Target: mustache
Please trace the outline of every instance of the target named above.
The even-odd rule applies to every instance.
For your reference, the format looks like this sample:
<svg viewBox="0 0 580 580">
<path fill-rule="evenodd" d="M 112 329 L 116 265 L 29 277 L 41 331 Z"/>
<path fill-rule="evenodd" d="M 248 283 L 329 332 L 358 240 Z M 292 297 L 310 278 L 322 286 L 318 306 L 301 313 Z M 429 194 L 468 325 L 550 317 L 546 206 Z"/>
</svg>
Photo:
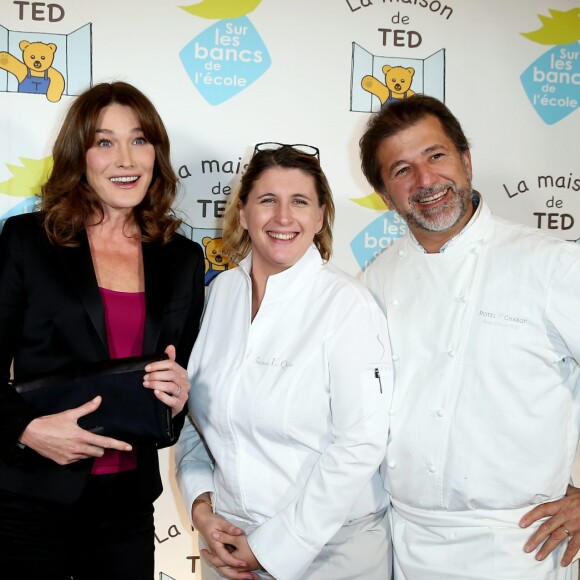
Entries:
<svg viewBox="0 0 580 580">
<path fill-rule="evenodd" d="M 450 188 L 453 193 L 457 194 L 458 190 L 456 186 L 453 182 L 449 181 L 442 184 L 433 187 L 420 190 L 412 195 L 409 200 L 411 203 L 416 202 L 420 202 L 422 198 L 436 194 L 440 193 Z"/>
</svg>

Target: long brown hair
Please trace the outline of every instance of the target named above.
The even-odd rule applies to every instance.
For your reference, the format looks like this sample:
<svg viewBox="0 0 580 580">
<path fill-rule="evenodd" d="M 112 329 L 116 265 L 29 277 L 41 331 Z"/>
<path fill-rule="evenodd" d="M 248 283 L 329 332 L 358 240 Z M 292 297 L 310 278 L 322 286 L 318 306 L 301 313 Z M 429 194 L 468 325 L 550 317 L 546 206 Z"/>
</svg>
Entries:
<svg viewBox="0 0 580 580">
<path fill-rule="evenodd" d="M 294 149 L 289 144 L 276 149 L 258 151 L 254 154 L 242 177 L 240 185 L 236 192 L 229 201 L 223 218 L 223 250 L 237 263 L 251 251 L 251 241 L 247 230 L 242 227 L 239 220 L 239 213 L 240 204 L 245 205 L 249 195 L 255 183 L 266 170 L 275 167 L 299 169 L 313 178 L 319 206 L 325 205 L 322 229 L 314 236 L 314 242 L 324 260 L 328 260 L 332 253 L 332 229 L 335 213 L 331 190 L 326 177 L 316 157 Z"/>
<path fill-rule="evenodd" d="M 93 144 L 99 115 L 105 107 L 114 104 L 130 107 L 138 119 L 145 138 L 155 147 L 155 161 L 152 181 L 143 201 L 133 209 L 132 216 L 141 232 L 143 241 L 169 241 L 181 223 L 174 215 L 171 208 L 176 196 L 177 178 L 171 166 L 169 139 L 164 125 L 152 102 L 140 91 L 126 82 L 99 83 L 78 96 L 68 111 L 53 147 L 53 168 L 47 181 L 42 187 L 41 208 L 44 212 L 44 228 L 49 238 L 54 244 L 64 246 L 78 246 L 77 237 L 94 215 L 104 216 L 99 198 L 86 181 L 86 152 Z"/>
</svg>

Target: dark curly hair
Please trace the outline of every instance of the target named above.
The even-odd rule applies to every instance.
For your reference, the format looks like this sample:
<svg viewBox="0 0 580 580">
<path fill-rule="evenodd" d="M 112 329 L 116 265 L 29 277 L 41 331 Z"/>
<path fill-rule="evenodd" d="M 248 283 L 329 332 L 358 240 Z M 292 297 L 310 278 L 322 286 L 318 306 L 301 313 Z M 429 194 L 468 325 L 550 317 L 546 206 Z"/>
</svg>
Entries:
<svg viewBox="0 0 580 580">
<path fill-rule="evenodd" d="M 433 97 L 417 94 L 412 96 L 389 104 L 376 113 L 372 115 L 368 122 L 364 133 L 359 142 L 360 150 L 362 171 L 370 184 L 376 192 L 387 193 L 381 175 L 381 167 L 377 157 L 377 151 L 384 140 L 414 125 L 428 116 L 433 116 L 439 120 L 445 133 L 461 155 L 469 151 L 469 144 L 459 122 L 444 103 Z"/>
</svg>

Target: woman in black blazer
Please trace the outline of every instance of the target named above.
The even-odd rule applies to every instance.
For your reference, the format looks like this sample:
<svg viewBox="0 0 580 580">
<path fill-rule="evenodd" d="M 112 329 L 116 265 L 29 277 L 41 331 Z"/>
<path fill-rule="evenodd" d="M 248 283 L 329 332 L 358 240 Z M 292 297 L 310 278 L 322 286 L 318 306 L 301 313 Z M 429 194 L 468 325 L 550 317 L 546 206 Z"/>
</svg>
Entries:
<svg viewBox="0 0 580 580">
<path fill-rule="evenodd" d="M 181 222 L 170 211 L 176 192 L 176 178 L 170 164 L 168 135 L 153 105 L 139 90 L 125 83 L 101 84 L 93 87 L 77 98 L 68 112 L 53 149 L 53 169 L 43 191 L 41 211 L 8 219 L 0 236 L 0 570 L 14 570 L 21 578 L 151 580 L 154 573 L 153 556 L 154 546 L 153 503 L 162 490 L 156 446 L 144 443 L 135 446 L 81 429 L 76 420 L 99 407 L 99 398 L 60 414 L 43 416 L 15 392 L 10 383 L 11 364 L 15 381 L 73 366 L 128 356 L 167 352 L 169 359 L 148 365 L 144 385 L 172 409 L 176 437 L 183 424 L 189 385 L 185 368 L 197 334 L 203 303 L 204 260 L 200 246 L 175 233 Z"/>
</svg>

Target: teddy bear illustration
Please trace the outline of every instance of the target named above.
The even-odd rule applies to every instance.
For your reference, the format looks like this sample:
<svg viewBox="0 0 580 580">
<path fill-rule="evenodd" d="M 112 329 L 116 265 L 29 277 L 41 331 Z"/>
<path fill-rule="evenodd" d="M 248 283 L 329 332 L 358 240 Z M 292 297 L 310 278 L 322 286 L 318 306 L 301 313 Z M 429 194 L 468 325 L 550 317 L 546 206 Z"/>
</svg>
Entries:
<svg viewBox="0 0 580 580">
<path fill-rule="evenodd" d="M 57 47 L 54 43 L 46 44 L 42 42 L 31 42 L 23 40 L 18 44 L 23 54 L 23 60 L 21 61 L 8 52 L 0 52 L 0 68 L 5 70 L 15 75 L 19 82 L 18 93 L 45 94 L 49 101 L 56 102 L 60 100 L 64 91 L 65 83 L 63 75 L 56 69 L 52 65 Z"/>
<path fill-rule="evenodd" d="M 201 242 L 205 248 L 206 259 L 205 260 L 205 283 L 206 287 L 220 272 L 234 268 L 238 265 L 231 261 L 230 257 L 223 253 L 223 240 L 220 236 L 219 238 L 204 237 Z"/>
<path fill-rule="evenodd" d="M 385 76 L 385 83 L 383 83 L 371 75 L 367 75 L 362 79 L 361 84 L 363 89 L 379 98 L 382 107 L 394 101 L 406 98 L 416 93 L 410 89 L 415 71 L 415 69 L 411 67 L 406 68 L 398 66 L 393 67 L 389 65 L 385 65 L 381 68 Z"/>
</svg>

